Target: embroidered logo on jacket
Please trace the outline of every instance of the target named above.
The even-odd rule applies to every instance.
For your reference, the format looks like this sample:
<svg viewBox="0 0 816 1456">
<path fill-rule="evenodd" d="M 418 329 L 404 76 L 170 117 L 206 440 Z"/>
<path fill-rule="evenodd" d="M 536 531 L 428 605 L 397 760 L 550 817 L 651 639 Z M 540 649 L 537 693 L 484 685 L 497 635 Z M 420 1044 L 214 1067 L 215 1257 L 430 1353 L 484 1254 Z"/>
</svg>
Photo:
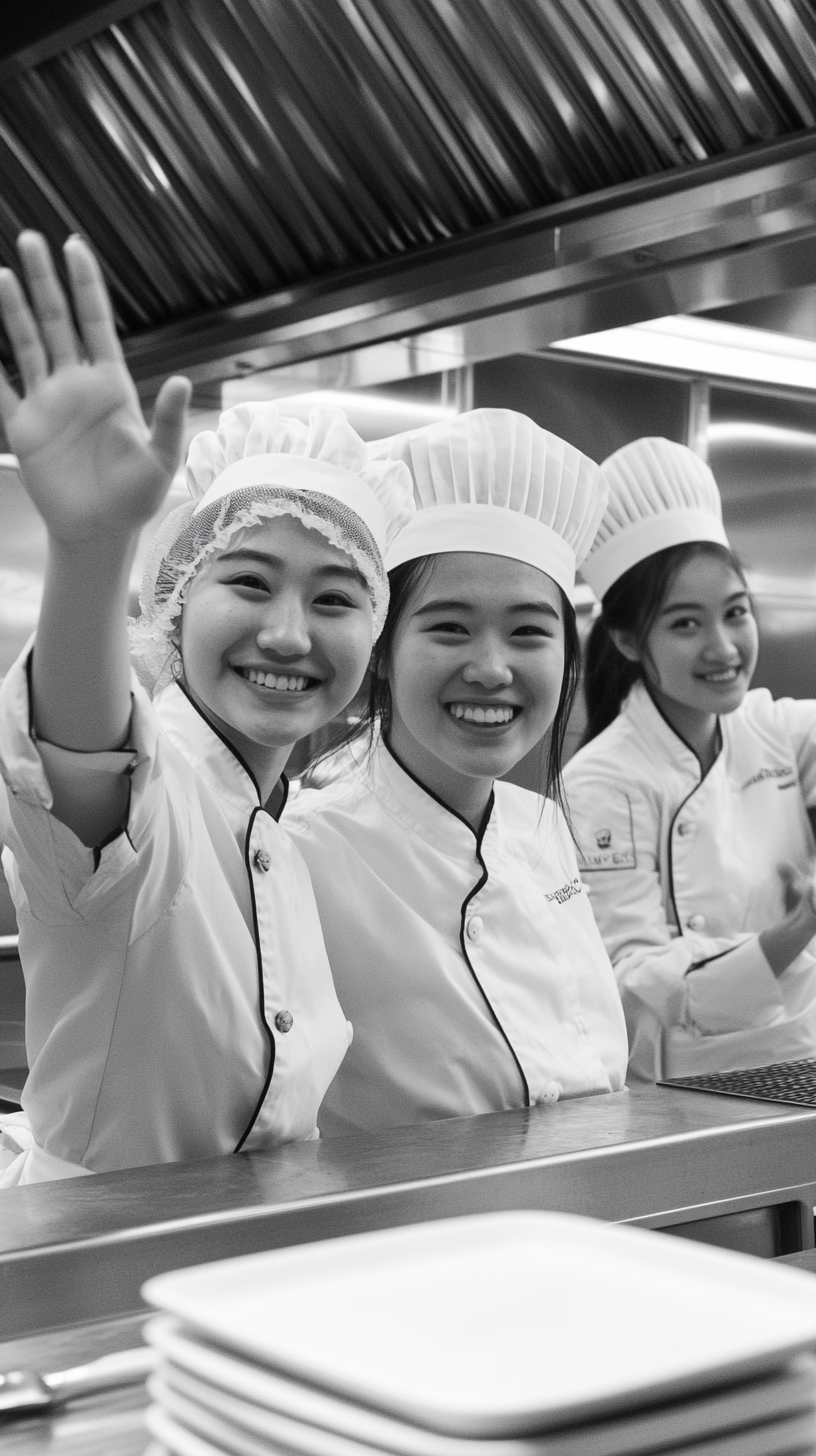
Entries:
<svg viewBox="0 0 816 1456">
<path fill-rule="evenodd" d="M 637 866 L 631 805 L 625 793 L 618 791 L 610 793 L 605 810 L 605 820 L 599 827 L 588 830 L 585 836 L 586 848 L 579 847 L 578 858 L 581 873 L 633 869 Z M 595 847 L 591 847 L 592 839 Z"/>
<path fill-rule="evenodd" d="M 794 767 L 780 766 L 771 768 L 764 768 L 760 770 L 741 785 L 741 790 L 743 791 L 761 782 L 768 780 L 791 778 L 795 773 Z"/>
<path fill-rule="evenodd" d="M 576 877 L 558 889 L 552 892 L 545 893 L 544 899 L 549 902 L 554 901 L 559 904 L 563 904 L 574 896 L 580 894 L 582 889 L 580 878 Z"/>
</svg>

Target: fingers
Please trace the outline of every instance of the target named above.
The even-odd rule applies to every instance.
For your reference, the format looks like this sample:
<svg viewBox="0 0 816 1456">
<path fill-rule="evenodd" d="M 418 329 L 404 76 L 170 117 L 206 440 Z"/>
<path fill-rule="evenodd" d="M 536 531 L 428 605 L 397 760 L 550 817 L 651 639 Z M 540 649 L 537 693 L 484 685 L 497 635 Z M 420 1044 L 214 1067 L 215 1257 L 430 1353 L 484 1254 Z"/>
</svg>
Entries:
<svg viewBox="0 0 816 1456">
<path fill-rule="evenodd" d="M 48 374 L 48 361 L 37 326 L 17 276 L 9 269 L 1 269 L 0 274 L 0 314 L 26 391 L 32 390 Z"/>
<path fill-rule="evenodd" d="M 49 369 L 80 362 L 80 348 L 69 304 L 56 273 L 48 244 L 41 234 L 28 230 L 18 237 L 18 249 L 30 299 L 29 303 L 19 280 L 11 270 L 0 269 L 0 311 L 27 393 L 48 376 Z M 123 359 L 107 291 L 99 265 L 91 249 L 81 238 L 74 236 L 66 242 L 64 250 L 74 306 L 83 344 L 89 360 L 121 363 Z M 5 403 L 0 409 L 12 407 L 7 392 L 0 390 Z"/>
<path fill-rule="evenodd" d="M 0 419 L 5 427 L 14 415 L 20 402 L 18 396 L 9 383 L 4 370 L 0 364 Z"/>
<path fill-rule="evenodd" d="M 778 867 L 778 871 L 783 888 L 783 903 L 787 914 L 793 913 L 800 904 L 806 889 L 807 881 L 796 866 L 789 862 L 781 862 Z"/>
<path fill-rule="evenodd" d="M 163 384 L 156 401 L 151 435 L 153 448 L 169 474 L 175 473 L 181 453 L 186 411 L 192 390 L 191 382 L 182 376 L 173 376 Z"/>
<path fill-rule="evenodd" d="M 68 239 L 63 249 L 70 280 L 76 316 L 83 342 L 90 361 L 123 362 L 123 354 L 116 330 L 108 293 L 99 264 L 92 250 L 81 238 L 75 236 Z"/>
<path fill-rule="evenodd" d="M 17 244 L 28 288 L 34 315 L 53 367 L 78 362 L 79 355 L 77 340 L 69 305 L 56 273 L 48 244 L 41 234 L 26 230 L 19 236 Z"/>
</svg>

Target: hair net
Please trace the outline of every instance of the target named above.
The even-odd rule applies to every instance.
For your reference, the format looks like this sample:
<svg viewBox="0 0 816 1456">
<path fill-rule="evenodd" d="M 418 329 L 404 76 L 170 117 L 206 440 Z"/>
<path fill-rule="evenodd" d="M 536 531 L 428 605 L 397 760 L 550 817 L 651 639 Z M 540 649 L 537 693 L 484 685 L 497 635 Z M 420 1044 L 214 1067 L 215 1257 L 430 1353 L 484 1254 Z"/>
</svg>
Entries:
<svg viewBox="0 0 816 1456">
<path fill-rule="evenodd" d="M 186 477 L 192 500 L 170 513 L 153 538 L 145 564 L 140 595 L 141 615 L 130 622 L 130 651 L 141 680 L 155 692 L 171 680 L 180 659 L 174 639 L 188 586 L 204 561 L 222 551 L 235 534 L 286 514 L 314 530 L 352 559 L 366 581 L 372 599 L 375 638 L 383 626 L 389 598 L 384 556 L 389 540 L 414 511 L 410 474 L 403 464 L 371 460 L 368 448 L 339 409 L 322 407 L 312 410 L 308 425 L 281 414 L 278 405 L 247 403 L 222 413 L 217 432 L 203 432 L 192 439 L 188 455 Z"/>
</svg>

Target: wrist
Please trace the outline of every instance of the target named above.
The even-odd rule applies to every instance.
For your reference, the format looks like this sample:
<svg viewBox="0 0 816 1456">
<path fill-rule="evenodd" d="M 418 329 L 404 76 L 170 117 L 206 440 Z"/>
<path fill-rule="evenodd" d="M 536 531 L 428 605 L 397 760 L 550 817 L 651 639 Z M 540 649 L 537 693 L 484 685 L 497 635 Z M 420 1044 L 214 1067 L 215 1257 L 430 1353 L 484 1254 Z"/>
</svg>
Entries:
<svg viewBox="0 0 816 1456">
<path fill-rule="evenodd" d="M 130 527 L 118 528 L 109 523 L 89 528 L 86 533 L 71 536 L 59 535 L 48 529 L 48 546 L 50 555 L 55 559 L 70 562 L 89 557 L 99 560 L 118 560 L 136 551 L 141 528 L 134 529 Z"/>
</svg>

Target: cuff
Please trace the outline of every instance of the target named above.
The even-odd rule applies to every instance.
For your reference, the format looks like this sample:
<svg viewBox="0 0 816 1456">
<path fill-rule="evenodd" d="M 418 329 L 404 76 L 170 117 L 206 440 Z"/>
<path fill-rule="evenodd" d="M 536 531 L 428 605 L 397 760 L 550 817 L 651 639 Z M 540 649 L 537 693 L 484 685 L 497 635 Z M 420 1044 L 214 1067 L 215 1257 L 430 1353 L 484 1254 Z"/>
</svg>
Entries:
<svg viewBox="0 0 816 1456">
<path fill-rule="evenodd" d="M 61 780 L 76 784 L 78 791 L 91 790 L 101 774 L 118 776 L 134 767 L 145 751 L 136 748 L 88 753 L 65 748 L 35 737 L 32 729 L 28 665 L 34 642 L 33 637 L 7 674 L 0 690 L 0 769 L 11 793 L 26 802 L 50 811 L 53 805 L 53 796 L 47 770 L 58 771 Z M 132 743 L 144 736 L 141 723 L 143 693 L 137 688 L 134 692 L 132 731 Z"/>
<path fill-rule="evenodd" d="M 768 1025 L 785 1007 L 779 984 L 761 949 L 758 936 L 753 936 L 736 947 L 689 971 L 686 977 L 688 1015 L 693 1024 L 704 1033 L 715 1034 Z"/>
<path fill-rule="evenodd" d="M 59 776 L 60 780 L 70 786 L 71 791 L 90 792 L 99 781 L 100 776 L 119 777 L 134 767 L 137 761 L 137 753 L 131 748 L 110 751 L 88 752 L 68 749 L 38 738 L 36 747 L 47 777 L 50 771 Z"/>
</svg>

